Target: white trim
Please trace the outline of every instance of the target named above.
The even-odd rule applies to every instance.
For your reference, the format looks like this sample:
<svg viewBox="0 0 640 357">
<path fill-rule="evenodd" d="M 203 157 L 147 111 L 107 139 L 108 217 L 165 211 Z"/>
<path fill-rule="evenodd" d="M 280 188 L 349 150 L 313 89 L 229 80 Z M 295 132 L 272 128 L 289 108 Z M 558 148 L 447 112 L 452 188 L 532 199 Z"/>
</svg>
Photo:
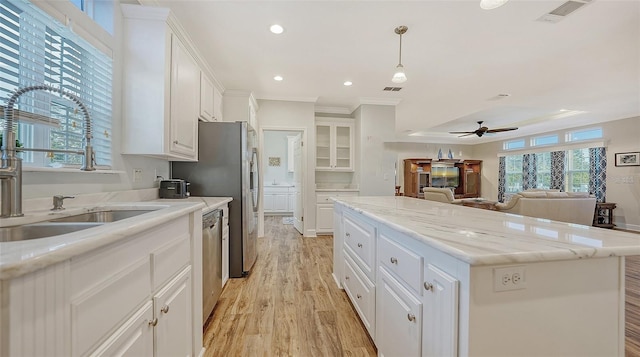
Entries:
<svg viewBox="0 0 640 357">
<path fill-rule="evenodd" d="M 265 100 L 280 101 L 303 102 L 315 103 L 318 99 L 318 97 L 304 97 L 286 96 L 282 96 L 262 95 L 256 94 L 256 99 Z"/>
<path fill-rule="evenodd" d="M 314 113 L 319 114 L 317 113 L 332 114 L 341 114 L 350 115 L 353 111 L 349 109 L 351 108 L 338 107 L 318 106 L 316 105 L 314 108 Z"/>
<path fill-rule="evenodd" d="M 403 101 L 402 100 L 401 98 L 370 98 L 362 97 L 364 98 L 359 98 L 359 104 L 362 105 L 366 104 L 369 105 L 390 105 L 394 106 L 399 104 Z"/>
<path fill-rule="evenodd" d="M 566 143 L 566 142 L 560 145 L 550 145 L 544 146 L 528 147 L 524 149 L 520 149 L 511 151 L 503 151 L 497 153 L 497 157 L 509 156 L 513 155 L 533 153 L 556 151 L 565 151 L 579 149 L 583 148 L 602 147 L 607 147 L 608 141 L 599 140 L 595 141 L 593 140 L 589 141 L 587 140 L 585 141 Z"/>
</svg>

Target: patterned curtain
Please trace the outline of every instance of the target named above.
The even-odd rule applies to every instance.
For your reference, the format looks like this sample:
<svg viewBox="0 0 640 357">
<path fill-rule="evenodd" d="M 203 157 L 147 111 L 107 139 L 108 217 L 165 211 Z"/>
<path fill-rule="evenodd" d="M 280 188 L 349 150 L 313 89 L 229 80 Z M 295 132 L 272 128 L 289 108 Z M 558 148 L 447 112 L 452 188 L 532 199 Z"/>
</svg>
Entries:
<svg viewBox="0 0 640 357">
<path fill-rule="evenodd" d="M 606 154 L 606 148 L 602 147 L 598 147 L 594 148 L 589 148 L 589 154 L 590 158 L 589 163 L 590 166 L 589 171 L 589 193 L 595 195 L 598 202 L 605 202 L 606 197 L 606 167 L 607 163 Z"/>
<path fill-rule="evenodd" d="M 533 188 L 537 188 L 537 175 L 536 168 L 537 170 L 536 159 L 536 154 L 523 154 L 523 190 L 525 190 Z"/>
<path fill-rule="evenodd" d="M 500 202 L 504 202 L 504 197 L 506 185 L 506 157 L 502 156 L 500 157 L 499 158 L 499 165 L 498 188 L 498 201 Z"/>
<path fill-rule="evenodd" d="M 554 151 L 550 153 L 551 159 L 551 168 L 550 189 L 559 189 L 564 192 L 565 182 L 566 151 Z"/>
</svg>

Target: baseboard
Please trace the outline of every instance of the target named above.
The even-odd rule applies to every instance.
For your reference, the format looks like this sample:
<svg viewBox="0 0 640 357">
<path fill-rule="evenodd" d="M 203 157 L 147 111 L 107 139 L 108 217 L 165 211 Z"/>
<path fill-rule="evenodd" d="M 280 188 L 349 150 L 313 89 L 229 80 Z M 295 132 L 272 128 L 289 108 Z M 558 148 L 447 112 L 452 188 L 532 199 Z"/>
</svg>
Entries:
<svg viewBox="0 0 640 357">
<path fill-rule="evenodd" d="M 307 229 L 305 232 L 304 237 L 317 237 L 315 229 Z"/>
<path fill-rule="evenodd" d="M 332 276 L 335 282 L 339 289 L 343 290 L 343 287 L 342 287 L 340 282 L 337 277 L 336 277 L 334 273 L 332 273 Z"/>
<path fill-rule="evenodd" d="M 199 354 L 198 353 L 198 357 L 204 357 L 206 349 L 203 346 Z"/>
</svg>

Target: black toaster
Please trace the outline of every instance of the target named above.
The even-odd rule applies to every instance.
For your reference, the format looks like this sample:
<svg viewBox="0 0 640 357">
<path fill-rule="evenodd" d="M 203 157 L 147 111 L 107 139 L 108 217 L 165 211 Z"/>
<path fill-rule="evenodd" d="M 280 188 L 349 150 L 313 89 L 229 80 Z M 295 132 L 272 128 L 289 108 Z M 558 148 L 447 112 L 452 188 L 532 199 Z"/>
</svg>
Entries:
<svg viewBox="0 0 640 357">
<path fill-rule="evenodd" d="M 178 199 L 185 198 L 189 197 L 189 192 L 188 188 L 189 184 L 185 180 L 179 179 L 172 179 L 170 180 L 163 180 L 160 182 L 159 197 L 169 199 Z"/>
</svg>

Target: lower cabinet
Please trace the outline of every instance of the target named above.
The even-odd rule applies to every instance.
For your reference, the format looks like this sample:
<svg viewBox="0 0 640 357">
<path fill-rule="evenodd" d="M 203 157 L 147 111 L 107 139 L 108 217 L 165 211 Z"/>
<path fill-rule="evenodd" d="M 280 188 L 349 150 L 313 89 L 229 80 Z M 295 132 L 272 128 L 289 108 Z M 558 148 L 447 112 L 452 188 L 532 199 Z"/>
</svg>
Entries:
<svg viewBox="0 0 640 357">
<path fill-rule="evenodd" d="M 192 324 L 191 307 L 191 290 L 190 267 L 188 267 L 169 283 L 153 298 L 154 310 L 154 318 L 150 323 L 154 325 L 156 346 L 156 357 L 167 356 L 192 356 L 190 328 Z"/>
<path fill-rule="evenodd" d="M 224 287 L 226 283 L 229 279 L 229 254 L 230 250 L 229 241 L 229 228 L 228 221 L 229 209 L 227 204 L 223 208 L 223 221 L 222 244 L 222 286 Z"/>
<path fill-rule="evenodd" d="M 422 356 L 457 356 L 458 334 L 458 304 L 459 298 L 458 294 L 459 282 L 454 278 L 431 264 L 426 264 L 424 272 L 425 281 L 423 285 L 424 289 L 423 300 L 424 309 L 422 331 Z"/>
<path fill-rule="evenodd" d="M 101 346 L 90 355 L 93 356 L 129 356 L 133 357 L 142 356 L 153 356 L 153 325 L 149 322 L 153 321 L 153 303 L 149 301 L 137 312 Z"/>
<path fill-rule="evenodd" d="M 378 278 L 376 288 L 376 343 L 380 356 L 417 356 L 421 355 L 422 323 L 423 318 L 422 311 L 422 302 L 414 296 L 386 271 L 386 269 L 381 267 L 378 272 Z"/>
<path fill-rule="evenodd" d="M 316 193 L 316 233 L 333 233 L 334 229 L 333 221 L 334 205 L 330 197 L 339 197 L 358 196 L 358 191 L 322 191 Z"/>
<path fill-rule="evenodd" d="M 288 213 L 293 212 L 295 201 L 295 192 L 294 187 L 282 186 L 284 187 L 265 187 L 264 192 L 264 200 L 263 207 L 265 213 Z"/>
</svg>

